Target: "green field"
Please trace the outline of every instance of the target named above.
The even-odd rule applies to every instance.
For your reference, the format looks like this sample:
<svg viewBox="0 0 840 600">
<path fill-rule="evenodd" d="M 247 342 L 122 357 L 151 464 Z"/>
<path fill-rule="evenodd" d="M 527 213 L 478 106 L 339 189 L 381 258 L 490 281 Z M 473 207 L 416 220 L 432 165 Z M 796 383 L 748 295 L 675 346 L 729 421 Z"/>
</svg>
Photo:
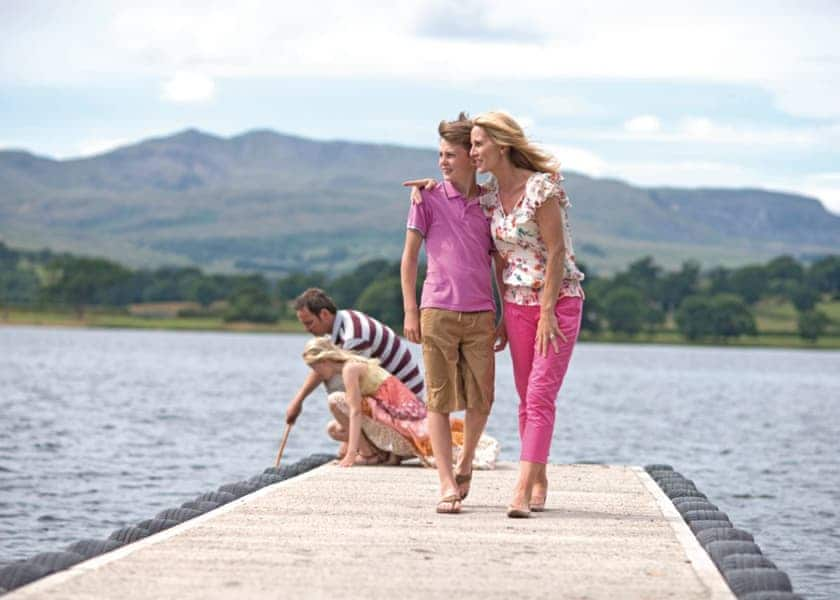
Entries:
<svg viewBox="0 0 840 600">
<path fill-rule="evenodd" d="M 71 312 L 45 311 L 12 309 L 0 314 L 0 325 L 37 325 L 63 327 L 115 328 L 208 331 L 265 332 L 280 333 L 303 333 L 304 329 L 297 320 L 281 320 L 274 324 L 267 324 L 236 322 L 229 323 L 218 317 L 196 317 L 152 318 L 136 316 L 118 312 L 96 311 L 87 311 L 82 318 Z"/>
</svg>

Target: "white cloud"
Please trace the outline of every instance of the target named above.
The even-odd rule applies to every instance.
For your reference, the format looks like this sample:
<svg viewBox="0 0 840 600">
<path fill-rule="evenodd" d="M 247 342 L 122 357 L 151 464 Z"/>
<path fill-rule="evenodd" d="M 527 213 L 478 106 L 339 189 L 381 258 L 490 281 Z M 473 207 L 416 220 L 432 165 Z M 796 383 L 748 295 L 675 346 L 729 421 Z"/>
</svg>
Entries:
<svg viewBox="0 0 840 600">
<path fill-rule="evenodd" d="M 652 115 L 641 115 L 627 120 L 624 124 L 624 130 L 632 134 L 640 133 L 645 134 L 655 133 L 660 131 L 662 126 L 660 119 Z"/>
<path fill-rule="evenodd" d="M 799 188 L 801 192 L 818 198 L 828 210 L 836 214 L 840 215 L 840 172 L 834 173 L 824 173 L 807 176 L 803 185 Z"/>
<path fill-rule="evenodd" d="M 596 154 L 590 151 L 578 147 L 562 145 L 546 144 L 543 147 L 556 157 L 560 162 L 563 171 L 570 170 L 596 177 L 604 175 L 607 171 L 607 165 L 606 161 Z"/>
<path fill-rule="evenodd" d="M 73 153 L 72 157 L 87 157 L 102 154 L 122 146 L 128 145 L 137 141 L 126 138 L 110 138 L 108 139 L 91 139 L 80 142 L 77 147 L 77 152 Z"/>
<path fill-rule="evenodd" d="M 544 96 L 536 99 L 535 104 L 538 110 L 542 115 L 556 117 L 595 116 L 603 114 L 605 111 L 602 107 L 578 97 L 570 96 Z"/>
<path fill-rule="evenodd" d="M 610 163 L 609 175 L 638 184 L 648 186 L 705 187 L 744 187 L 758 180 L 757 174 L 750 170 L 735 164 L 706 161 L 676 161 L 674 162 L 618 162 Z"/>
<path fill-rule="evenodd" d="M 163 84 L 161 97 L 166 100 L 178 103 L 186 103 L 205 102 L 211 100 L 215 93 L 215 82 L 210 78 L 200 73 L 192 72 L 180 71 L 172 78 Z"/>
<path fill-rule="evenodd" d="M 753 146 L 758 145 L 771 145 L 808 147 L 823 143 L 828 143 L 831 139 L 840 137 L 840 133 L 835 126 L 827 126 L 791 129 L 791 128 L 766 128 L 756 129 L 753 125 L 720 123 L 707 117 L 684 117 L 674 125 L 666 128 L 656 116 L 647 115 L 632 118 L 624 123 L 621 130 L 577 131 L 573 133 L 575 138 L 608 141 L 659 142 L 668 143 L 698 143 Z"/>
<path fill-rule="evenodd" d="M 454 13 L 453 5 L 412 0 L 388 6 L 366 0 L 351 4 L 337 0 L 308 3 L 267 3 L 243 0 L 235 5 L 217 0 L 178 2 L 150 0 L 140 7 L 131 3 L 90 2 L 82 12 L 74 4 L 37 3 L 22 9 L 30 18 L 0 24 L 0 82 L 87 82 L 109 76 L 162 78 L 176 71 L 201 72 L 208 78 L 305 76 L 316 77 L 404 79 L 457 82 L 498 79 L 507 81 L 568 78 L 623 80 L 659 80 L 758 85 L 774 94 L 778 106 L 796 115 L 840 116 L 840 47 L 835 43 L 839 12 L 836 3 L 764 4 L 710 1 L 690 5 L 651 0 L 641 7 L 616 0 L 593 3 L 582 10 L 574 4 L 533 0 L 470 2 Z M 483 27 L 476 35 L 463 35 L 463 30 L 429 36 L 428 25 L 438 21 L 442 10 Z"/>
</svg>

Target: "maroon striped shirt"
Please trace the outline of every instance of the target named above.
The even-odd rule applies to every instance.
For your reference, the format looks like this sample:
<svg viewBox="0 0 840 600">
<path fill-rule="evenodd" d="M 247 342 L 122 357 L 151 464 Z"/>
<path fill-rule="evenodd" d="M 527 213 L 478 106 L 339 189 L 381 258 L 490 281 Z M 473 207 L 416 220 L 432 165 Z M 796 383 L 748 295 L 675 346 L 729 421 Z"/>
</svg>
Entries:
<svg viewBox="0 0 840 600">
<path fill-rule="evenodd" d="M 331 340 L 337 345 L 367 357 L 378 359 L 382 367 L 402 381 L 415 394 L 422 399 L 424 391 L 424 381 L 418 365 L 405 340 L 396 335 L 392 329 L 375 319 L 361 312 L 353 310 L 341 310 L 337 312 Z"/>
</svg>

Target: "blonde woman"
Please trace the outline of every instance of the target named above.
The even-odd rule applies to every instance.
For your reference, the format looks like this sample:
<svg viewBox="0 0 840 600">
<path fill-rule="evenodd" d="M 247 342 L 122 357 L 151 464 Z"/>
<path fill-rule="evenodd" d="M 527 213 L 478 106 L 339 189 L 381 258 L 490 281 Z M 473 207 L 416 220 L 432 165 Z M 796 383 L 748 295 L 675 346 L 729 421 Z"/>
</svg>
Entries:
<svg viewBox="0 0 840 600">
<path fill-rule="evenodd" d="M 569 202 L 564 190 L 558 164 L 553 157 L 530 142 L 517 122 L 504 112 L 489 112 L 474 119 L 470 155 L 479 173 L 492 173 L 481 201 L 490 218 L 491 233 L 497 250 L 504 261 L 504 324 L 512 358 L 515 382 L 520 400 L 518 413 L 521 447 L 519 475 L 507 515 L 514 518 L 529 517 L 531 512 L 544 511 L 548 487 L 546 468 L 554 427 L 556 398 L 567 370 L 579 331 L 584 293 L 581 284 L 584 276 L 576 266 L 567 212 Z"/>
<path fill-rule="evenodd" d="M 328 336 L 312 338 L 304 348 L 303 359 L 322 379 L 327 380 L 338 374 L 342 377 L 345 387 L 344 398 L 337 407 L 348 416 L 347 435 L 347 450 L 339 464 L 343 467 L 351 467 L 356 464 L 363 437 L 379 452 L 386 452 L 398 458 L 418 457 L 424 465 L 432 466 L 433 454 L 428 432 L 426 406 L 397 378 L 381 367 L 378 362 L 342 349 L 331 342 Z M 492 468 L 499 451 L 498 444 L 486 436 L 480 441 L 473 464 L 477 468 Z M 452 438 L 456 459 L 463 445 L 463 421 L 452 419 Z M 460 502 L 460 495 L 438 506 L 438 512 L 453 512 Z"/>
</svg>

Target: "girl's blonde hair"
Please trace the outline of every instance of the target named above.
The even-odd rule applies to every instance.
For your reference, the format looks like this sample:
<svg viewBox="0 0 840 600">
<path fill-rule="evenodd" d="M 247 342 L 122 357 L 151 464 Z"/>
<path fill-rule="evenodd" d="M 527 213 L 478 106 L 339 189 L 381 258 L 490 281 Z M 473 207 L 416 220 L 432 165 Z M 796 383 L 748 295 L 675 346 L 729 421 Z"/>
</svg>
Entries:
<svg viewBox="0 0 840 600">
<path fill-rule="evenodd" d="M 509 160 L 517 167 L 537 172 L 552 173 L 558 173 L 560 165 L 554 156 L 529 141 L 520 125 L 508 114 L 498 111 L 484 113 L 473 119 L 474 126 L 481 127 L 488 136 L 499 146 L 509 148 Z"/>
<path fill-rule="evenodd" d="M 302 356 L 307 365 L 311 366 L 317 363 L 328 360 L 340 363 L 344 363 L 351 360 L 371 364 L 378 365 L 379 361 L 375 359 L 370 359 L 349 351 L 342 349 L 333 343 L 328 335 L 313 338 L 306 343 Z"/>
</svg>

